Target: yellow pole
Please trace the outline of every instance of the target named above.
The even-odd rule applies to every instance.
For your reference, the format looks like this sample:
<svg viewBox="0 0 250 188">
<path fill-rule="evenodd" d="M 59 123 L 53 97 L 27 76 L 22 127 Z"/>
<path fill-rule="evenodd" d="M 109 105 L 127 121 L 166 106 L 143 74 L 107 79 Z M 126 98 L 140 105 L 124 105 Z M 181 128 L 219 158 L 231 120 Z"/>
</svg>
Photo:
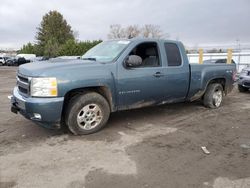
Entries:
<svg viewBox="0 0 250 188">
<path fill-rule="evenodd" d="M 203 64 L 203 49 L 199 49 L 199 64 Z"/>
<path fill-rule="evenodd" d="M 227 60 L 227 64 L 231 64 L 232 60 L 232 49 L 228 49 Z"/>
</svg>

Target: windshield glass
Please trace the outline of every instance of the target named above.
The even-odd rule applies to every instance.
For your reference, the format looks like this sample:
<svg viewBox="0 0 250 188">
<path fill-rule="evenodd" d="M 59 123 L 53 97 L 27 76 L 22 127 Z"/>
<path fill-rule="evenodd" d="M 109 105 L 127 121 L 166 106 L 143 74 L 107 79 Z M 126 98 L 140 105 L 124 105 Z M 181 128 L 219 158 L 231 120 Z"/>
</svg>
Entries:
<svg viewBox="0 0 250 188">
<path fill-rule="evenodd" d="M 99 44 L 92 48 L 83 55 L 82 58 L 83 59 L 91 60 L 101 62 L 110 62 L 117 58 L 120 53 L 125 49 L 130 42 L 130 41 L 125 40 L 122 40 L 118 41 L 106 41 Z"/>
</svg>

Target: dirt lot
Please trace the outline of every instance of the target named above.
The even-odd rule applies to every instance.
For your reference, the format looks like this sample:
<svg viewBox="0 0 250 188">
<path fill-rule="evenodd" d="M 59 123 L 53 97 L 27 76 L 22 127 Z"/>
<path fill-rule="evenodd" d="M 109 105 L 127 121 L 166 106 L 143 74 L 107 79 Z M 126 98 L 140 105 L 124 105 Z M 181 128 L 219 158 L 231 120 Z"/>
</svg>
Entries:
<svg viewBox="0 0 250 188">
<path fill-rule="evenodd" d="M 213 110 L 204 108 L 199 102 L 168 105 L 137 110 L 127 111 L 112 114 L 107 127 L 100 132 L 92 135 L 78 137 L 58 131 L 44 129 L 18 115 L 11 113 L 8 97 L 15 84 L 15 78 L 16 68 L 0 67 L 0 183 L 0 187 L 43 187 L 103 188 L 117 187 L 121 188 L 134 187 L 150 187 L 155 188 L 166 187 L 173 188 L 178 187 L 182 188 L 186 187 L 245 188 L 250 187 L 250 93 L 241 94 L 236 90 L 225 98 L 223 106 L 219 109 Z M 211 153 L 208 155 L 203 153 L 200 146 L 206 146 Z"/>
</svg>

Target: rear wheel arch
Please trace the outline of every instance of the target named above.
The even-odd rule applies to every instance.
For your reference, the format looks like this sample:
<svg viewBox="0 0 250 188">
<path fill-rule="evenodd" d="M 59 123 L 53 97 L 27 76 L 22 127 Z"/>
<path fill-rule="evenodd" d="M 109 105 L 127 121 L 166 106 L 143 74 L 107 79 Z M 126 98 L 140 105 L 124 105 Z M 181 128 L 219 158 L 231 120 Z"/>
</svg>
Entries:
<svg viewBox="0 0 250 188">
<path fill-rule="evenodd" d="M 224 78 L 214 78 L 208 81 L 204 91 L 205 93 L 207 89 L 210 84 L 217 83 L 221 84 L 223 88 L 224 93 L 226 94 L 226 79 Z"/>
</svg>

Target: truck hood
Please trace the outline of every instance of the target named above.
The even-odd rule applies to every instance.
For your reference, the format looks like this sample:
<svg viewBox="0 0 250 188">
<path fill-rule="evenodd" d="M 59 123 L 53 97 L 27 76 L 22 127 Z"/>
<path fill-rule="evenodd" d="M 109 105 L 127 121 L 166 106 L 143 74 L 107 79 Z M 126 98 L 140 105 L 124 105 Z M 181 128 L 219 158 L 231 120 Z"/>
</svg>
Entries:
<svg viewBox="0 0 250 188">
<path fill-rule="evenodd" d="M 65 70 L 65 71 L 71 69 L 78 69 L 82 67 L 84 67 L 85 70 L 87 66 L 88 67 L 91 67 L 102 66 L 105 64 L 92 61 L 84 60 L 59 60 L 53 61 L 45 61 L 29 63 L 19 66 L 18 73 L 29 77 L 49 76 L 54 76 L 53 73 L 59 72 Z"/>
</svg>

